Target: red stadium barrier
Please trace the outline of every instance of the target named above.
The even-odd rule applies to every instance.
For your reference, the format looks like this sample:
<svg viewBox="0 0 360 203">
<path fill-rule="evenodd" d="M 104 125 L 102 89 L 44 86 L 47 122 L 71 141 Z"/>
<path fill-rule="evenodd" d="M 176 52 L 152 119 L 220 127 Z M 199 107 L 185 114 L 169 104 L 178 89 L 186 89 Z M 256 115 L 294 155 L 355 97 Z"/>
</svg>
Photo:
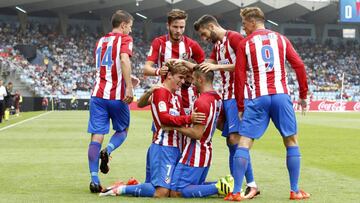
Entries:
<svg viewBox="0 0 360 203">
<path fill-rule="evenodd" d="M 318 101 L 311 101 L 309 105 L 309 111 L 318 111 L 325 112 L 344 111 L 351 111 L 360 112 L 360 102 L 353 102 L 351 101 L 347 102 L 331 101 L 322 100 Z M 293 106 L 295 110 L 300 110 L 300 108 L 297 102 L 293 102 Z"/>
</svg>

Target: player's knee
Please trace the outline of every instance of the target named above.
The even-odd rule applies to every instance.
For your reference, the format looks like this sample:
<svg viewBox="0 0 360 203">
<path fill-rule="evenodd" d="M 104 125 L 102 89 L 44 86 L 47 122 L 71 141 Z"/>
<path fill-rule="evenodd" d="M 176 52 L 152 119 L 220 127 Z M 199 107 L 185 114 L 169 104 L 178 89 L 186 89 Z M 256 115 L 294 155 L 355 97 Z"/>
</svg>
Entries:
<svg viewBox="0 0 360 203">
<path fill-rule="evenodd" d="M 231 133 L 228 138 L 227 140 L 227 144 L 229 145 L 233 145 L 238 144 L 240 136 L 238 135 L 240 134 L 235 133 Z"/>
<path fill-rule="evenodd" d="M 157 187 L 154 195 L 155 198 L 160 198 L 169 197 L 170 193 L 169 189 L 161 187 Z"/>
<path fill-rule="evenodd" d="M 181 193 L 176 191 L 170 191 L 170 197 L 175 198 L 181 197 Z"/>
<path fill-rule="evenodd" d="M 253 139 L 243 136 L 240 136 L 238 144 L 238 147 L 241 147 L 250 149 L 253 143 Z"/>
<path fill-rule="evenodd" d="M 91 139 L 92 142 L 97 142 L 101 144 L 102 144 L 104 137 L 104 135 L 98 134 L 92 134 Z"/>
<path fill-rule="evenodd" d="M 284 144 L 286 147 L 293 146 L 297 146 L 298 144 L 297 140 L 297 136 L 296 134 L 291 136 L 285 137 L 283 139 Z"/>
</svg>

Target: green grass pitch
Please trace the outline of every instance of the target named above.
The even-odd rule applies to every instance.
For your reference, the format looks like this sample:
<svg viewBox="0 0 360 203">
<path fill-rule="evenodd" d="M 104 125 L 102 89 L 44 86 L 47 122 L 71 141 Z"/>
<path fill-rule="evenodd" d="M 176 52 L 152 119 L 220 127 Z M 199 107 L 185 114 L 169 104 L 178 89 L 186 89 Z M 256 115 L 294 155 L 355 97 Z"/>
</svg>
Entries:
<svg viewBox="0 0 360 203">
<path fill-rule="evenodd" d="M 214 197 L 203 199 L 164 199 L 158 200 L 149 198 L 119 197 L 99 197 L 89 192 L 88 186 L 90 182 L 87 159 L 87 152 L 90 136 L 87 132 L 88 111 L 67 111 L 65 112 L 52 112 L 44 114 L 40 112 L 23 113 L 20 117 L 14 117 L 9 121 L 0 125 L 0 202 L 134 202 L 143 202 L 147 201 L 160 202 L 223 202 L 222 198 Z M 299 132 L 299 139 L 302 156 L 300 187 L 311 193 L 313 197 L 305 202 L 360 202 L 360 113 L 319 113 L 311 112 L 305 116 L 297 115 Z M 261 195 L 250 202 L 289 202 L 289 187 L 288 176 L 285 164 L 285 150 L 280 137 L 271 123 L 267 132 L 261 139 L 255 142 L 251 155 L 256 181 L 261 190 Z M 108 185 L 117 180 L 127 180 L 131 175 L 140 180 L 144 180 L 146 151 L 151 141 L 151 116 L 149 111 L 132 111 L 131 116 L 131 125 L 128 137 L 124 144 L 112 154 L 111 169 L 108 175 L 99 175 L 103 185 Z M 223 139 L 217 131 L 213 138 L 214 150 L 213 164 L 208 175 L 208 180 L 215 180 L 219 177 L 228 174 L 228 150 Z M 43 115 L 16 125 L 21 121 L 42 114 Z M 103 147 L 107 144 L 110 136 L 106 135 Z M 16 124 L 11 127 L 3 129 L 12 124 Z"/>
</svg>

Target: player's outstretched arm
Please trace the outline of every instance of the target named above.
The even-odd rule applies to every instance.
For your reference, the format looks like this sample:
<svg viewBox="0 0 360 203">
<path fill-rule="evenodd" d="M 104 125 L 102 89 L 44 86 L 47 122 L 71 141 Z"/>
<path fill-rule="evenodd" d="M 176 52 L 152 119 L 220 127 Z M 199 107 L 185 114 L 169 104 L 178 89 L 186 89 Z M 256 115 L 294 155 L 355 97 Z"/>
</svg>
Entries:
<svg viewBox="0 0 360 203">
<path fill-rule="evenodd" d="M 201 124 L 196 124 L 192 127 L 175 127 L 174 130 L 176 130 L 184 135 L 193 139 L 200 140 L 202 138 L 204 130 L 205 130 L 205 125 Z"/>
<path fill-rule="evenodd" d="M 137 106 L 140 108 L 142 108 L 148 105 L 150 105 L 151 101 L 151 97 L 154 90 L 159 88 L 162 86 L 159 84 L 157 84 L 153 86 L 142 95 L 138 101 Z"/>
<path fill-rule="evenodd" d="M 234 71 L 235 67 L 235 64 L 219 64 L 213 63 L 205 62 L 201 64 L 200 65 L 200 69 L 206 72 L 211 71 Z"/>
</svg>

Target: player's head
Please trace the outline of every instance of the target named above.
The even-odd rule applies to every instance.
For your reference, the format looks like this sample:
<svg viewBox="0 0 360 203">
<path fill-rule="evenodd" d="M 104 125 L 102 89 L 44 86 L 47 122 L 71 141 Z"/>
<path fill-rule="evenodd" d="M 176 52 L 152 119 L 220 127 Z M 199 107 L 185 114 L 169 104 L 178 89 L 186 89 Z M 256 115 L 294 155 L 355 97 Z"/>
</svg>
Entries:
<svg viewBox="0 0 360 203">
<path fill-rule="evenodd" d="M 182 10 L 178 9 L 172 9 L 167 15 L 167 30 L 168 28 L 170 38 L 174 41 L 180 41 L 185 30 L 186 23 L 187 17 L 188 16 L 186 12 Z"/>
<path fill-rule="evenodd" d="M 193 83 L 198 90 L 201 90 L 201 86 L 202 87 L 206 84 L 210 84 L 212 85 L 214 77 L 214 72 L 212 71 L 205 72 L 201 70 L 199 65 L 196 65 L 193 69 L 192 78 L 193 76 Z"/>
<path fill-rule="evenodd" d="M 189 71 L 189 69 L 181 64 L 177 64 L 175 65 L 171 63 L 166 63 L 166 66 L 168 66 L 169 70 L 165 80 L 169 86 L 169 89 L 170 87 L 171 91 L 175 91 L 185 83 L 185 78 Z"/>
<path fill-rule="evenodd" d="M 128 34 L 131 32 L 134 18 L 133 17 L 132 15 L 127 12 L 123 10 L 117 10 L 112 16 L 111 20 L 112 26 L 113 29 L 117 29 L 119 28 L 122 30 L 123 34 Z"/>
<path fill-rule="evenodd" d="M 0 79 L 0 86 L 4 85 L 3 84 L 3 80 Z"/>
<path fill-rule="evenodd" d="M 194 24 L 194 28 L 200 36 L 202 40 L 210 42 L 215 43 L 219 40 L 217 35 L 215 31 L 216 28 L 220 27 L 220 26 L 215 17 L 207 14 L 199 18 Z"/>
<path fill-rule="evenodd" d="M 189 70 L 185 76 L 184 82 L 181 87 L 183 89 L 187 89 L 191 86 L 193 78 L 192 77 L 192 72 L 190 71 Z"/>
<path fill-rule="evenodd" d="M 242 19 L 243 28 L 247 35 L 249 35 L 253 32 L 260 27 L 264 27 L 264 25 L 265 17 L 263 12 L 260 8 L 256 7 L 248 7 L 240 10 L 240 15 Z"/>
</svg>

